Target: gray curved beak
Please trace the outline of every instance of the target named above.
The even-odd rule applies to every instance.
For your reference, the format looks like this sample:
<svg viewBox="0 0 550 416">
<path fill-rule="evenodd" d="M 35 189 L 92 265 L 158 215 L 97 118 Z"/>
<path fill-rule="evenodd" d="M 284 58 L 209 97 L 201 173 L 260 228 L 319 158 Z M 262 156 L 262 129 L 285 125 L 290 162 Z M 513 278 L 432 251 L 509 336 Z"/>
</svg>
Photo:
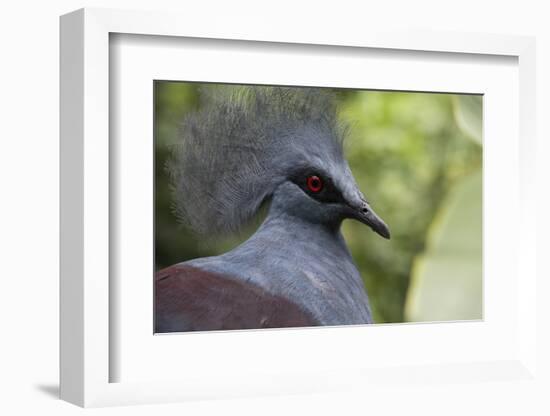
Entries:
<svg viewBox="0 0 550 416">
<path fill-rule="evenodd" d="M 362 197 L 359 203 L 353 204 L 349 204 L 350 210 L 350 217 L 355 219 L 367 225 L 375 232 L 386 239 L 390 239 L 390 231 L 388 227 L 384 221 L 376 214 L 367 201 Z"/>
</svg>

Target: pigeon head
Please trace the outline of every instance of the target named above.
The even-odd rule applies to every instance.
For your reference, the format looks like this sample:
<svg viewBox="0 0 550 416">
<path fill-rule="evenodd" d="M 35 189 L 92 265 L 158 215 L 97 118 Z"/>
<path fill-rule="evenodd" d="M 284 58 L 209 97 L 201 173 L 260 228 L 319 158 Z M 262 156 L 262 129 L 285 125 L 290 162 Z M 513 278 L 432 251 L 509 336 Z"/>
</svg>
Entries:
<svg viewBox="0 0 550 416">
<path fill-rule="evenodd" d="M 203 235 L 219 235 L 237 231 L 253 217 L 264 203 L 270 203 L 272 211 L 313 223 L 338 227 L 343 219 L 350 218 L 361 221 L 383 237 L 389 238 L 389 229 L 373 210 L 359 189 L 344 156 L 343 143 L 347 128 L 338 121 L 334 94 L 327 90 L 304 88 L 262 87 L 209 87 L 202 90 L 198 110 L 187 115 L 183 121 L 180 137 L 167 164 L 167 168 L 171 178 L 175 212 L 179 219 L 196 232 Z"/>
</svg>

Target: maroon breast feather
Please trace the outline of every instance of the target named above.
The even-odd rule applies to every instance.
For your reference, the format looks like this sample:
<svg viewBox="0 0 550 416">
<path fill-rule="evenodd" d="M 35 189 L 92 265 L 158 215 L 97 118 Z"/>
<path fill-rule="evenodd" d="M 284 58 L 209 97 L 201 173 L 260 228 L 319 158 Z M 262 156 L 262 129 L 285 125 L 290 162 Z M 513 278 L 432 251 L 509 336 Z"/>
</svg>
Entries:
<svg viewBox="0 0 550 416">
<path fill-rule="evenodd" d="M 155 333 L 195 331 L 271 328 L 317 326 L 318 322 L 306 311 L 287 299 L 267 293 L 264 289 L 256 285 L 239 281 L 229 276 L 206 271 L 187 265 L 175 265 L 155 273 Z"/>
</svg>

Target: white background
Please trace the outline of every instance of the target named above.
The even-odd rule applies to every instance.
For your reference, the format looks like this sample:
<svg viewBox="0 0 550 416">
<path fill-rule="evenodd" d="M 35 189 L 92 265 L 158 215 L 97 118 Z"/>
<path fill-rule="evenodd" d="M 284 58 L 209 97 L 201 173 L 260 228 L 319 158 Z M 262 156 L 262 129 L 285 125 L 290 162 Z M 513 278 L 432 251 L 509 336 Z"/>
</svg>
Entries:
<svg viewBox="0 0 550 416">
<path fill-rule="evenodd" d="M 448 30 L 537 35 L 539 170 L 539 250 L 549 246 L 549 220 L 543 215 L 550 211 L 548 192 L 549 169 L 542 164 L 550 155 L 549 130 L 544 115 L 550 115 L 550 33 L 547 28 L 550 13 L 543 9 L 545 2 L 466 1 L 456 2 L 429 1 L 327 2 L 327 8 L 320 2 L 227 2 L 214 5 L 205 1 L 186 4 L 181 1 L 53 1 L 47 2 L 22 1 L 3 6 L 0 19 L 2 61 L 0 65 L 2 84 L 0 91 L 1 137 L 0 163 L 3 197 L 0 216 L 2 290 L 0 296 L 0 316 L 2 320 L 0 410 L 5 414 L 31 414 L 38 411 L 48 414 L 73 414 L 83 410 L 57 400 L 58 332 L 58 15 L 85 6 L 177 10 L 188 12 L 191 20 L 194 13 L 222 13 L 237 23 L 241 18 L 274 19 L 284 25 L 314 25 L 337 31 L 340 25 L 382 25 L 388 28 L 418 27 Z M 101 414 L 258 414 L 336 414 L 377 413 L 406 414 L 548 414 L 550 385 L 533 388 L 533 383 L 509 384 L 501 382 L 482 386 L 463 384 L 399 388 L 390 386 L 374 397 L 368 391 L 307 396 L 225 401 L 93 410 Z M 550 283 L 542 278 L 539 282 L 539 374 L 548 381 L 549 370 L 549 307 L 544 293 L 550 293 Z M 547 261 L 540 255 L 539 274 L 550 277 Z M 503 224 L 503 237 L 512 224 Z"/>
</svg>

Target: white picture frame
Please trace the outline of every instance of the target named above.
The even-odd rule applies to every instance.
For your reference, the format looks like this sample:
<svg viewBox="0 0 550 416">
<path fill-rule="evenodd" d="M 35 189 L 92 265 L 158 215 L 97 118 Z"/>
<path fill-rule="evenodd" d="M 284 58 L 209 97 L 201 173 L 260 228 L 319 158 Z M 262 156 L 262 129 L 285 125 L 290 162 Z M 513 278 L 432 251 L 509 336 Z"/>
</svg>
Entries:
<svg viewBox="0 0 550 416">
<path fill-rule="evenodd" d="M 535 346 L 536 319 L 534 254 L 536 225 L 534 216 L 520 214 L 534 211 L 532 180 L 534 176 L 535 43 L 532 37 L 481 34 L 377 31 L 350 28 L 348 32 L 303 31 L 266 24 L 235 27 L 223 19 L 205 27 L 200 20 L 186 19 L 176 14 L 98 9 L 83 9 L 61 17 L 61 398 L 81 406 L 98 406 L 176 401 L 198 398 L 231 397 L 333 390 L 368 384 L 370 388 L 379 384 L 445 381 L 477 382 L 487 379 L 524 380 L 536 375 Z M 521 220 L 512 249 L 517 289 L 512 317 L 515 322 L 510 339 L 514 345 L 492 359 L 475 357 L 454 362 L 442 354 L 438 364 L 418 358 L 396 368 L 384 363 L 377 369 L 372 363 L 354 368 L 347 366 L 320 366 L 316 372 L 283 368 L 278 372 L 253 373 L 255 378 L 246 380 L 228 369 L 213 379 L 213 373 L 206 371 L 177 379 L 152 377 L 134 381 L 114 380 L 112 369 L 121 358 L 112 347 L 112 339 L 118 336 L 111 323 L 112 315 L 117 309 L 112 296 L 116 289 L 110 279 L 114 261 L 110 252 L 110 229 L 113 225 L 110 189 L 110 173 L 116 171 L 115 160 L 110 153 L 111 118 L 110 39 L 115 34 L 161 36 L 157 41 L 179 38 L 224 40 L 228 42 L 254 42 L 260 50 L 264 42 L 275 43 L 283 50 L 291 45 L 324 45 L 334 51 L 365 50 L 427 52 L 442 56 L 468 55 L 472 61 L 483 55 L 511 57 L 517 59 L 519 95 L 516 118 L 519 130 L 513 133 L 519 147 L 516 170 L 511 170 L 510 180 L 519 185 L 510 192 L 518 202 L 511 207 Z M 444 337 L 463 330 L 470 336 L 477 331 L 482 337 L 483 327 L 452 328 Z M 361 327 L 345 333 L 345 343 L 361 337 Z M 288 330 L 269 334 L 270 338 L 303 333 L 308 330 Z M 377 330 L 386 343 L 400 341 L 382 328 Z M 209 341 L 215 343 L 224 342 L 224 334 L 211 334 Z M 403 325 L 399 331 L 411 334 L 420 326 Z M 244 341 L 243 337 L 231 341 L 236 349 Z M 516 279 L 520 269 L 522 279 Z M 245 342 L 257 342 L 251 337 Z M 335 330 L 327 328 L 324 334 Z"/>
</svg>

